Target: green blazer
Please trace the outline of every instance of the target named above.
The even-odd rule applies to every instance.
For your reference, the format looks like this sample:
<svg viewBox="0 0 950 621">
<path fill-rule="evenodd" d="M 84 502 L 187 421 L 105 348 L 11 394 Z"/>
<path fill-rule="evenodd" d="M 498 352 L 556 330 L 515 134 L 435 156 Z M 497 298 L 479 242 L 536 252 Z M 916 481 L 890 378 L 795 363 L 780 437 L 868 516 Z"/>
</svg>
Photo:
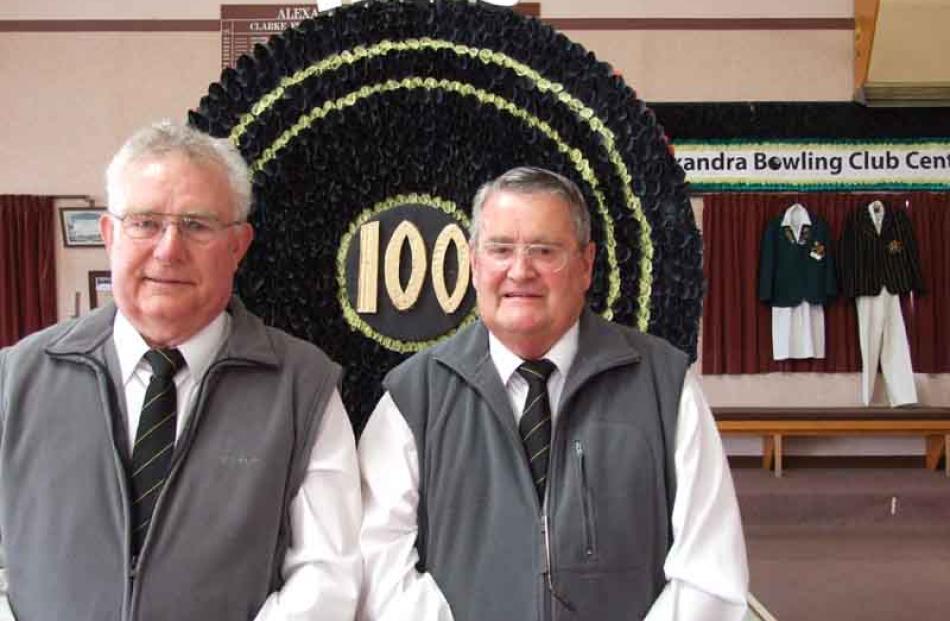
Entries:
<svg viewBox="0 0 950 621">
<path fill-rule="evenodd" d="M 759 299 L 774 307 L 794 307 L 805 301 L 818 306 L 828 303 L 838 292 L 831 250 L 832 246 L 828 225 L 814 214 L 808 213 L 810 223 L 803 224 L 799 240 L 795 239 L 792 227 L 785 224 L 785 214 L 776 217 L 769 222 L 764 232 L 761 245 L 758 290 Z"/>
</svg>

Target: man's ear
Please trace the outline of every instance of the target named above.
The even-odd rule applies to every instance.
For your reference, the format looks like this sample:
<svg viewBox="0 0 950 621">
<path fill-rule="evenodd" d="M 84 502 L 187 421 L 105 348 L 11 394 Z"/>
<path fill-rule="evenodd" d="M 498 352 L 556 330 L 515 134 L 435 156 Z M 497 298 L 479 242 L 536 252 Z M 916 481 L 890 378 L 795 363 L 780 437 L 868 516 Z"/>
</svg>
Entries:
<svg viewBox="0 0 950 621">
<path fill-rule="evenodd" d="M 473 243 L 469 248 L 469 262 L 471 273 L 471 277 L 470 281 L 473 288 L 477 290 L 477 282 L 478 280 L 477 275 L 479 267 L 476 247 Z"/>
<path fill-rule="evenodd" d="M 236 229 L 233 233 L 231 243 L 231 250 L 235 266 L 237 266 L 246 254 L 254 238 L 254 230 L 251 224 L 244 222 L 233 227 Z"/>
<path fill-rule="evenodd" d="M 586 284 L 585 287 L 585 291 L 591 286 L 594 262 L 596 254 L 596 244 L 591 240 L 581 252 L 582 258 L 584 265 L 584 271 Z"/>
<path fill-rule="evenodd" d="M 113 240 L 114 230 L 114 221 L 107 213 L 100 216 L 99 221 L 99 229 L 101 237 L 104 241 L 107 253 L 110 253 Z"/>
</svg>

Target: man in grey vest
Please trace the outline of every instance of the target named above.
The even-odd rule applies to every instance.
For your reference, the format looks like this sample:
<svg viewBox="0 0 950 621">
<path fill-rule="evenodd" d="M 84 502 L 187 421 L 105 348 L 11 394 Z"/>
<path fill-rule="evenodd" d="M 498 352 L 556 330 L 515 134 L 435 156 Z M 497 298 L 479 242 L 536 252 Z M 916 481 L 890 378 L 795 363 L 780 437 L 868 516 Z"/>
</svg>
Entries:
<svg viewBox="0 0 950 621">
<path fill-rule="evenodd" d="M 596 621 L 623 619 L 723 621 L 743 618 L 746 607 L 747 569 L 742 530 L 731 477 L 712 418 L 696 379 L 687 372 L 687 357 L 662 340 L 604 320 L 584 308 L 595 254 L 587 207 L 576 185 L 559 175 L 536 168 L 516 168 L 480 188 L 474 199 L 471 231 L 472 269 L 480 320 L 443 343 L 409 359 L 386 376 L 386 392 L 368 421 L 358 449 L 363 482 L 364 512 L 361 543 L 365 564 L 365 584 L 358 618 L 376 620 L 491 621 L 569 619 Z"/>
<path fill-rule="evenodd" d="M 313 345 L 266 326 L 231 295 L 233 276 L 252 239 L 250 173 L 241 156 L 229 142 L 165 121 L 136 132 L 117 153 L 107 171 L 108 212 L 99 223 L 110 261 L 115 303 L 35 334 L 0 352 L 0 535 L 6 554 L 9 605 L 20 620 L 68 620 L 353 619 L 363 571 L 357 544 L 361 507 L 354 437 L 337 389 L 339 368 Z"/>
</svg>

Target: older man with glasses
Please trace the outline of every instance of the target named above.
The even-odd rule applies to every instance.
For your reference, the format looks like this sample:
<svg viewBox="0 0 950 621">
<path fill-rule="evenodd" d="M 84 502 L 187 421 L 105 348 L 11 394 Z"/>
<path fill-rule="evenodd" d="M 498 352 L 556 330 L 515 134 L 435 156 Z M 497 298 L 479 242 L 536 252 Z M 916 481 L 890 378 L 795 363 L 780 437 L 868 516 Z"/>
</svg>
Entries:
<svg viewBox="0 0 950 621">
<path fill-rule="evenodd" d="M 517 167 L 479 189 L 473 202 L 471 264 L 480 320 L 440 345 L 412 357 L 387 375 L 384 395 L 369 420 L 358 445 L 365 503 L 361 540 L 366 570 L 361 619 L 431 621 L 589 620 L 636 619 L 694 621 L 741 620 L 746 608 L 747 566 L 740 520 L 731 478 L 711 414 L 684 355 L 664 341 L 606 321 L 586 309 L 585 294 L 591 283 L 595 251 L 586 204 L 578 188 L 566 178 L 543 169 Z"/>
<path fill-rule="evenodd" d="M 251 202 L 250 173 L 234 146 L 185 126 L 164 122 L 139 130 L 117 153 L 106 172 L 110 212 L 99 222 L 111 264 L 114 304 L 36 334 L 0 353 L 0 531 L 6 551 L 9 603 L 16 618 L 29 620 L 180 619 L 353 619 L 363 570 L 357 542 L 361 508 L 354 438 L 337 387 L 340 369 L 314 346 L 265 325 L 232 296 L 232 278 L 254 235 L 247 218 Z"/>
</svg>

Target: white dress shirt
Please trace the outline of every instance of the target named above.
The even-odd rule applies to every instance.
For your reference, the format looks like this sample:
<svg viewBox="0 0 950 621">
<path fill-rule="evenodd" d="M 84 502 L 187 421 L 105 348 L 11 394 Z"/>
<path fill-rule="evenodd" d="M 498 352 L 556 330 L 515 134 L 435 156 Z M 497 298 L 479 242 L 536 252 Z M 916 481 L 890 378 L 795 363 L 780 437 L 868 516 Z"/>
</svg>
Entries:
<svg viewBox="0 0 950 621">
<path fill-rule="evenodd" d="M 361 518 L 361 504 L 358 470 L 353 432 L 339 393 L 335 390 L 326 406 L 311 453 L 304 480 L 290 507 L 291 540 L 282 565 L 283 588 L 269 595 L 255 619 L 261 621 L 347 620 L 354 618 L 362 577 L 362 563 L 358 545 L 358 531 Z M 177 439 L 184 430 L 201 380 L 226 340 L 230 330 L 230 316 L 224 311 L 210 324 L 178 347 L 187 364 L 174 377 L 177 391 Z M 121 312 L 117 312 L 113 331 L 126 403 L 130 455 L 146 389 L 152 374 L 150 365 L 142 357 L 150 348 Z"/>
<path fill-rule="evenodd" d="M 663 567 L 668 582 L 646 617 L 647 621 L 738 621 L 745 615 L 748 576 L 745 546 L 733 484 L 712 415 L 695 376 L 688 372 L 680 399 L 674 459 L 677 483 L 672 514 L 673 541 Z M 417 448 L 411 430 L 388 393 L 378 403 L 363 432 L 358 449 L 364 500 L 364 515 L 360 538 L 365 567 L 365 578 L 358 619 L 378 621 L 453 621 L 451 608 L 432 576 L 414 569 L 419 557 L 416 549 L 419 472 Z M 515 371 L 523 361 L 490 334 L 489 343 L 490 356 L 506 386 L 516 418 L 520 419 L 528 391 L 527 382 Z M 557 416 L 562 388 L 578 348 L 578 328 L 576 324 L 544 356 L 557 366 L 547 383 L 553 416 Z"/>
</svg>

